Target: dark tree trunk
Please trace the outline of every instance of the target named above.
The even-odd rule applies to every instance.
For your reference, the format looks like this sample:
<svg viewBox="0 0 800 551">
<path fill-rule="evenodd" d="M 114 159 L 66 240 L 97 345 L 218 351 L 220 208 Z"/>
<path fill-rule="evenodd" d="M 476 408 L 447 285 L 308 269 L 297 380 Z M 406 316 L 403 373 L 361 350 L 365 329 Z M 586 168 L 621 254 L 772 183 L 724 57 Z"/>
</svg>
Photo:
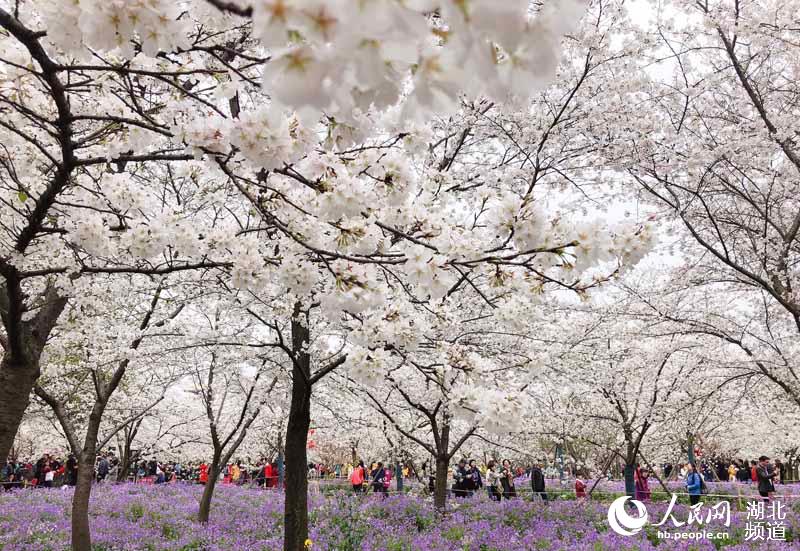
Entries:
<svg viewBox="0 0 800 551">
<path fill-rule="evenodd" d="M 625 464 L 623 470 L 623 474 L 625 485 L 625 493 L 632 498 L 635 497 L 635 464 L 638 451 L 637 447 L 633 442 L 630 433 L 626 433 L 626 438 L 628 441 L 625 459 Z"/>
<path fill-rule="evenodd" d="M 95 449 L 84 449 L 79 458 L 77 482 L 75 488 L 72 503 L 72 514 L 71 518 L 72 534 L 72 551 L 91 551 L 91 537 L 88 514 L 88 509 L 94 475 Z"/>
<path fill-rule="evenodd" d="M 302 385 L 294 385 L 292 399 L 292 405 L 288 422 L 286 444 L 285 508 L 285 534 L 284 551 L 302 551 L 308 535 L 307 485 L 307 435 L 310 424 L 310 398 L 309 394 Z"/>
<path fill-rule="evenodd" d="M 97 437 L 106 403 L 98 401 L 94 406 L 90 415 L 87 432 L 79 459 L 78 470 L 78 476 L 72 502 L 72 551 L 91 551 L 92 547 L 88 513 L 89 504 L 94 474 L 94 467 L 96 456 Z"/>
<path fill-rule="evenodd" d="M 132 446 L 134 438 L 138 432 L 138 428 L 141 424 L 141 420 L 137 420 L 132 422 L 130 426 L 126 427 L 123 433 L 123 439 L 124 443 L 122 447 L 119 469 L 117 477 L 117 482 L 124 482 L 127 480 L 128 474 L 131 468 L 132 458 Z"/>
<path fill-rule="evenodd" d="M 215 454 L 211 465 L 209 469 L 209 476 L 204 488 L 200 503 L 198 517 L 198 521 L 205 524 L 209 521 L 211 502 L 216 484 L 221 471 L 220 458 L 219 454 Z"/>
<path fill-rule="evenodd" d="M 295 317 L 292 322 L 292 347 L 294 355 L 291 404 L 288 421 L 285 448 L 286 477 L 285 475 L 284 551 L 303 551 L 308 537 L 307 460 L 307 441 L 310 424 L 310 401 L 311 397 L 310 372 L 310 357 L 305 350 L 309 340 L 309 331 L 299 318 L 298 307 L 295 307 Z"/>
<path fill-rule="evenodd" d="M 395 469 L 396 489 L 398 493 L 402 493 L 404 488 L 403 481 L 403 475 L 402 464 L 398 459 L 395 463 Z"/>
<path fill-rule="evenodd" d="M 634 464 L 630 463 L 626 463 L 623 471 L 625 484 L 625 491 L 627 496 L 634 497 L 635 495 L 635 478 L 634 476 L 635 468 Z"/>
<path fill-rule="evenodd" d="M 131 470 L 131 461 L 130 450 L 126 448 L 123 452 L 123 456 L 120 461 L 116 481 L 121 483 L 127 481 L 128 475 Z"/>
<path fill-rule="evenodd" d="M 444 511 L 446 504 L 448 488 L 447 487 L 447 478 L 449 462 L 447 453 L 436 455 L 435 469 L 434 507 L 439 511 Z"/>
<path fill-rule="evenodd" d="M 0 364 L 0 460 L 5 461 L 13 446 L 20 423 L 29 404 L 31 392 L 40 372 L 38 365 L 13 365 L 7 353 Z"/>
<path fill-rule="evenodd" d="M 450 443 L 450 430 L 449 419 L 446 414 L 442 421 L 441 432 L 437 445 L 437 452 L 435 465 L 436 469 L 435 476 L 434 503 L 434 508 L 441 512 L 445 509 L 448 491 L 447 486 L 447 478 L 450 456 L 448 452 Z"/>
<path fill-rule="evenodd" d="M 42 351 L 53 328 L 67 303 L 67 299 L 60 296 L 55 288 L 49 283 L 43 295 L 43 304 L 33 319 L 24 322 L 21 318 L 25 307 L 19 275 L 15 268 L 6 267 L 2 274 L 6 281 L 0 285 L 0 318 L 6 331 L 6 348 L 0 361 L 0 461 L 5 461 L 12 448 L 25 411 L 28 407 L 32 390 L 40 374 L 39 362 Z"/>
</svg>

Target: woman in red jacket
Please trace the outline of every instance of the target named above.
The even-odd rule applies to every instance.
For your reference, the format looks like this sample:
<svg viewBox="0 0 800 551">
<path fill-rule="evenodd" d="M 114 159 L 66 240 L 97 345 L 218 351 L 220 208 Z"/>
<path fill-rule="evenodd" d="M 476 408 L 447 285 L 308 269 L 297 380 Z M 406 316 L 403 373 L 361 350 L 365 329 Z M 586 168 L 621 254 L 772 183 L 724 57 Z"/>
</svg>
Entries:
<svg viewBox="0 0 800 551">
<path fill-rule="evenodd" d="M 649 470 L 637 467 L 634 474 L 635 486 L 635 499 L 641 501 L 649 501 L 651 497 L 651 491 L 649 487 Z"/>
<path fill-rule="evenodd" d="M 208 465 L 203 462 L 200 466 L 199 482 L 205 485 L 208 481 Z"/>
<path fill-rule="evenodd" d="M 576 498 L 581 499 L 586 497 L 586 484 L 580 479 L 576 478 L 575 483 L 575 492 Z"/>
<path fill-rule="evenodd" d="M 267 462 L 264 467 L 264 471 L 265 487 L 268 488 L 273 486 L 273 471 L 271 463 Z"/>
<path fill-rule="evenodd" d="M 363 484 L 365 480 L 365 469 L 363 461 L 359 461 L 359 464 L 356 466 L 351 474 L 350 479 L 354 492 L 357 493 L 361 492 L 363 489 Z"/>
</svg>

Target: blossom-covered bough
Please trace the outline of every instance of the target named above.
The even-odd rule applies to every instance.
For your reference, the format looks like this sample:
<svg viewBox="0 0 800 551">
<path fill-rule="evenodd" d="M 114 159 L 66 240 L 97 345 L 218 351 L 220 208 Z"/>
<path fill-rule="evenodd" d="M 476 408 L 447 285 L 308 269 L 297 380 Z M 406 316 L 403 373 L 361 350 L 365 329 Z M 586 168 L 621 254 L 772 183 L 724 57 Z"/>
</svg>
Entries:
<svg viewBox="0 0 800 551">
<path fill-rule="evenodd" d="M 798 182 L 800 155 L 796 132 L 798 59 L 797 3 L 762 1 L 749 3 L 717 1 L 709 2 L 676 2 L 651 32 L 646 54 L 650 68 L 640 88 L 627 94 L 636 109 L 625 112 L 626 128 L 619 136 L 619 164 L 658 206 L 682 223 L 692 241 L 692 256 L 704 255 L 698 265 L 684 270 L 684 276 L 713 292 L 713 302 L 699 306 L 694 299 L 657 304 L 662 319 L 683 325 L 687 331 L 714 336 L 727 345 L 729 353 L 741 357 L 740 369 L 731 371 L 733 378 L 762 381 L 800 405 L 800 382 L 797 371 L 797 338 L 800 327 L 797 260 L 800 249 L 800 215 L 798 211 Z"/>
<path fill-rule="evenodd" d="M 142 367 L 145 357 L 158 358 L 164 343 L 155 332 L 169 324 L 182 312 L 185 305 L 181 303 L 164 312 L 162 302 L 169 293 L 159 281 L 153 289 L 145 278 L 144 289 L 137 289 L 132 285 L 127 288 L 128 305 L 120 297 L 112 303 L 94 304 L 79 300 L 80 314 L 76 312 L 74 303 L 67 308 L 73 321 L 80 315 L 79 323 L 62 323 L 52 334 L 43 366 L 46 374 L 35 383 L 34 393 L 52 409 L 78 463 L 78 472 L 71 516 L 73 533 L 78 539 L 89 536 L 88 506 L 92 483 L 95 477 L 94 464 L 98 449 L 102 449 L 124 427 L 146 414 L 163 400 L 166 392 L 180 377 L 179 368 L 168 364 L 148 371 Z M 128 396 L 135 397 L 136 402 L 126 404 L 118 399 L 112 402 L 112 397 L 121 386 L 133 387 L 139 383 L 142 388 L 125 388 Z M 88 326 L 96 325 L 98 332 L 90 338 L 86 338 Z M 131 367 L 140 371 L 135 378 L 125 376 Z M 115 410 L 117 420 L 105 415 L 107 408 Z M 104 290 L 104 282 L 93 280 L 92 284 Z M 140 276 L 130 276 L 131 284 Z M 147 341 L 143 351 L 139 349 Z"/>
<path fill-rule="evenodd" d="M 710 377 L 715 359 L 714 341 L 701 336 L 661 331 L 662 327 L 646 316 L 638 316 L 634 300 L 617 290 L 612 298 L 606 296 L 609 306 L 582 307 L 561 314 L 570 330 L 551 335 L 552 343 L 544 360 L 549 368 L 538 383 L 528 390 L 539 410 L 553 417 L 545 426 L 554 436 L 587 444 L 620 460 L 624 466 L 626 489 L 633 496 L 634 470 L 638 464 L 655 473 L 653 467 L 674 457 L 662 455 L 687 448 L 675 441 L 690 428 L 695 429 L 697 417 L 715 412 L 714 404 L 708 404 L 709 397 L 719 401 L 717 380 Z M 702 364 L 708 385 L 697 385 L 696 374 Z M 605 475 L 608 465 L 596 475 Z"/>
</svg>

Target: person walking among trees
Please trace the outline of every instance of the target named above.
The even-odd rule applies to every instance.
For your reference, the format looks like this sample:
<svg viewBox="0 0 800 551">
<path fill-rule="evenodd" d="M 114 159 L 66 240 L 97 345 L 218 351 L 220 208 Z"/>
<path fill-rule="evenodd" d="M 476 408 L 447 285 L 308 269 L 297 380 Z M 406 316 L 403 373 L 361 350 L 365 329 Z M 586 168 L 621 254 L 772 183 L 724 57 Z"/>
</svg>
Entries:
<svg viewBox="0 0 800 551">
<path fill-rule="evenodd" d="M 490 499 L 494 501 L 500 501 L 501 498 L 499 474 L 496 465 L 496 461 L 493 459 L 487 463 L 486 478 L 488 492 Z"/>
<path fill-rule="evenodd" d="M 16 464 L 9 458 L 4 465 L 0 471 L 0 482 L 5 490 L 9 490 L 13 488 L 14 481 L 15 479 L 14 475 L 16 468 Z"/>
<path fill-rule="evenodd" d="M 516 496 L 516 491 L 514 483 L 514 474 L 511 462 L 506 458 L 502 463 L 502 468 L 500 474 L 500 481 L 503 491 L 503 497 L 508 500 L 509 499 Z"/>
<path fill-rule="evenodd" d="M 271 462 L 267 460 L 263 468 L 264 486 L 265 488 L 269 488 L 273 486 L 272 481 L 273 483 L 273 471 Z"/>
<path fill-rule="evenodd" d="M 65 471 L 66 485 L 71 486 L 75 486 L 77 482 L 78 463 L 74 455 L 75 454 L 70 453 L 67 459 Z"/>
<path fill-rule="evenodd" d="M 775 459 L 774 464 L 775 471 L 778 476 L 775 480 L 775 483 L 781 484 L 785 484 L 786 474 L 786 466 L 779 459 Z"/>
<path fill-rule="evenodd" d="M 779 475 L 769 461 L 768 457 L 762 455 L 759 459 L 758 465 L 756 469 L 756 473 L 758 481 L 758 488 L 759 494 L 766 503 L 770 501 L 775 490 L 774 481 Z"/>
<path fill-rule="evenodd" d="M 363 485 L 365 478 L 365 469 L 363 461 L 359 461 L 358 465 L 354 468 L 350 476 L 350 481 L 352 485 L 354 493 L 359 493 L 363 491 Z"/>
<path fill-rule="evenodd" d="M 116 481 L 119 471 L 119 462 L 116 457 L 112 456 L 111 460 L 109 462 L 109 469 L 107 478 L 112 481 Z"/>
<path fill-rule="evenodd" d="M 462 458 L 458 463 L 458 464 L 453 470 L 453 477 L 454 483 L 452 488 L 455 497 L 464 497 L 467 495 L 466 484 L 468 474 L 466 464 L 466 459 Z"/>
<path fill-rule="evenodd" d="M 373 493 L 385 493 L 385 488 L 384 484 L 385 472 L 382 462 L 378 462 L 375 468 L 371 474 L 371 484 L 373 488 Z"/>
<path fill-rule="evenodd" d="M 100 457 L 98 461 L 96 469 L 97 475 L 97 482 L 103 482 L 109 474 L 110 466 L 107 457 L 104 452 Z"/>
<path fill-rule="evenodd" d="M 483 485 L 481 474 L 474 459 L 469 461 L 467 469 L 466 488 L 468 496 L 472 496 L 474 492 L 478 491 Z"/>
<path fill-rule="evenodd" d="M 384 497 L 388 496 L 388 494 L 393 476 L 393 472 L 391 467 L 388 466 L 384 468 L 383 489 Z"/>
<path fill-rule="evenodd" d="M 646 469 L 642 469 L 638 466 L 634 473 L 635 491 L 635 499 L 639 501 L 649 501 L 651 497 L 651 491 L 649 487 L 649 471 Z"/>
<path fill-rule="evenodd" d="M 740 460 L 742 459 L 738 459 L 734 462 L 736 469 L 736 481 L 740 483 L 746 483 L 749 479 L 749 471 L 746 461 Z"/>
<path fill-rule="evenodd" d="M 547 501 L 547 496 L 545 486 L 545 479 L 544 474 L 541 468 L 541 464 L 537 463 L 533 465 L 531 472 L 531 485 L 534 499 L 540 498 L 543 501 Z"/>
<path fill-rule="evenodd" d="M 689 494 L 690 502 L 691 505 L 695 505 L 699 502 L 702 491 L 703 481 L 701 476 L 698 471 L 695 463 L 687 463 L 686 487 Z"/>
<path fill-rule="evenodd" d="M 585 482 L 579 478 L 576 478 L 575 483 L 575 493 L 576 499 L 585 499 L 587 495 L 586 490 L 587 487 Z"/>
<path fill-rule="evenodd" d="M 36 486 L 41 486 L 44 481 L 44 477 L 45 467 L 49 462 L 49 454 L 45 454 L 38 459 L 35 465 L 34 470 L 34 477 L 36 481 Z"/>
</svg>

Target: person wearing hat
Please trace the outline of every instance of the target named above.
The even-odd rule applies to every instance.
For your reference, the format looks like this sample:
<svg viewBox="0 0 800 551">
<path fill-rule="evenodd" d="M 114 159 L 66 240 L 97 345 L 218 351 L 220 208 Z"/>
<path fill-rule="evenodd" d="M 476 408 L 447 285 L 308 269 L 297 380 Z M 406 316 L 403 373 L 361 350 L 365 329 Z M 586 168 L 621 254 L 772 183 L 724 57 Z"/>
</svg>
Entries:
<svg viewBox="0 0 800 551">
<path fill-rule="evenodd" d="M 765 503 L 770 501 L 775 490 L 774 481 L 778 474 L 770 462 L 767 456 L 762 455 L 759 459 L 758 465 L 756 468 L 756 473 L 758 481 L 758 487 L 759 495 L 764 499 Z"/>
</svg>

